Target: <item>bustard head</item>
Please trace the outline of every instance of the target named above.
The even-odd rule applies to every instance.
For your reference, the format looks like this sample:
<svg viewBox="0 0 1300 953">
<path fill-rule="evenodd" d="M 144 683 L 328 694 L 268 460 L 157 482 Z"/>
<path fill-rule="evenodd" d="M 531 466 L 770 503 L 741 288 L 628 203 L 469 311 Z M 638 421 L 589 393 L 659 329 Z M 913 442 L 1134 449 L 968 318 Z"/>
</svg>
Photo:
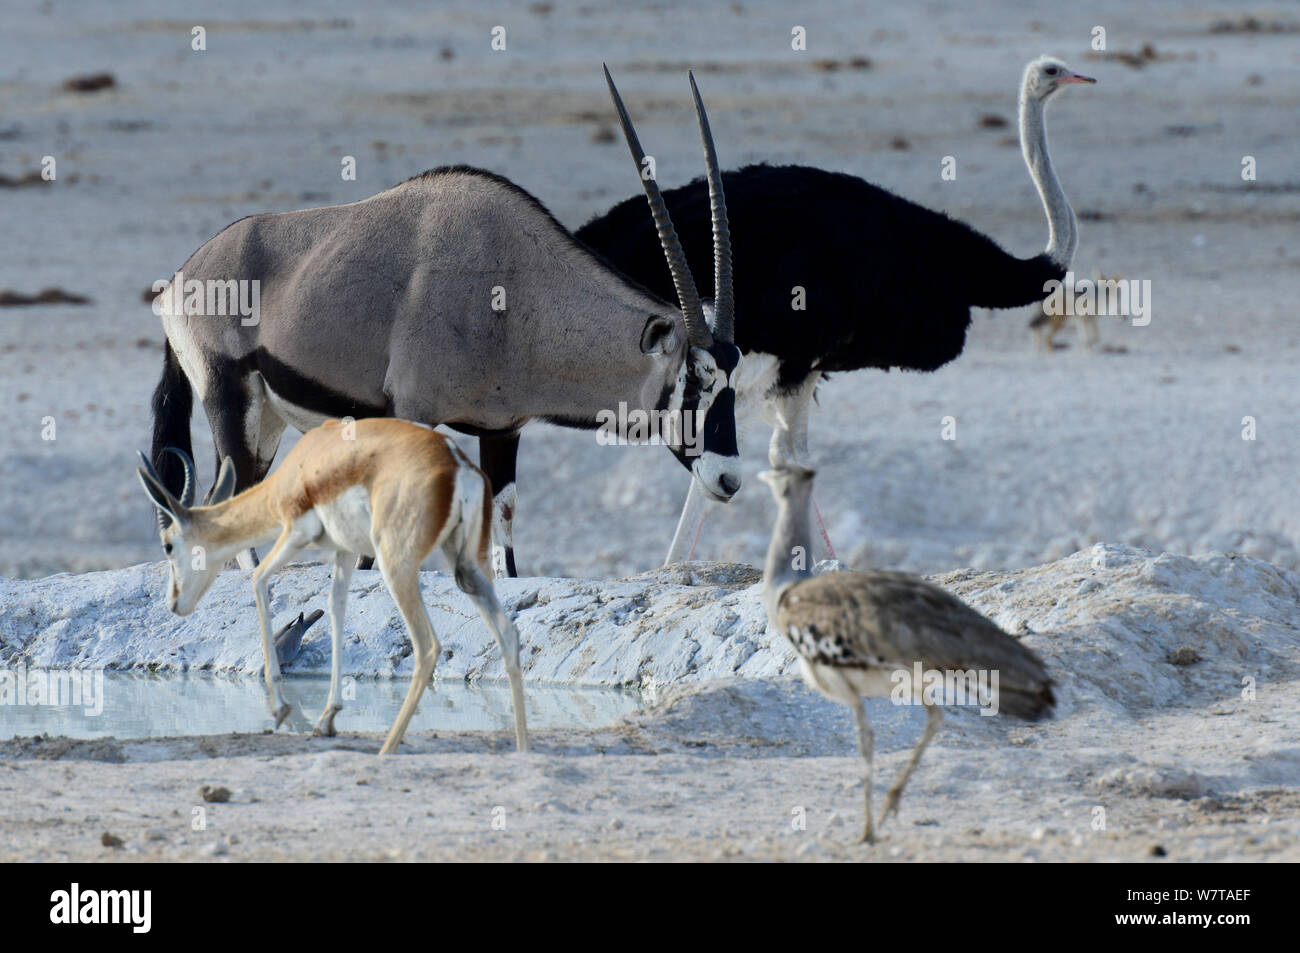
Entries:
<svg viewBox="0 0 1300 953">
<path fill-rule="evenodd" d="M 626 139 L 636 166 L 675 285 L 688 338 L 675 385 L 663 409 L 676 412 L 698 424 L 700 440 L 693 445 L 680 439 L 668 442 L 673 453 L 692 473 L 709 496 L 722 501 L 730 500 L 741 486 L 738 443 L 735 428 L 735 384 L 741 353 L 734 343 L 734 295 L 732 285 L 731 246 L 720 168 L 708 119 L 693 76 L 690 82 L 706 163 L 714 241 L 715 297 L 712 326 L 707 319 L 704 306 L 661 193 L 622 100 L 606 66 L 604 75 Z"/>
<path fill-rule="evenodd" d="M 184 468 L 185 482 L 180 499 L 175 498 L 165 487 L 153 466 L 144 454 L 140 453 L 141 464 L 137 472 L 144 489 L 157 509 L 160 537 L 169 565 L 169 581 L 166 601 L 169 610 L 181 617 L 190 614 L 218 576 L 227 554 L 199 551 L 192 552 L 189 541 L 196 484 L 194 464 L 189 455 L 173 446 L 162 451 L 178 456 Z M 223 502 L 234 494 L 235 474 L 231 457 L 225 457 L 216 480 L 203 501 L 205 506 Z"/>
<path fill-rule="evenodd" d="M 1096 79 L 1072 71 L 1064 62 L 1051 56 L 1043 55 L 1027 64 L 1022 83 L 1023 94 L 1026 98 L 1043 103 L 1054 94 L 1069 84 L 1096 84 Z"/>
</svg>

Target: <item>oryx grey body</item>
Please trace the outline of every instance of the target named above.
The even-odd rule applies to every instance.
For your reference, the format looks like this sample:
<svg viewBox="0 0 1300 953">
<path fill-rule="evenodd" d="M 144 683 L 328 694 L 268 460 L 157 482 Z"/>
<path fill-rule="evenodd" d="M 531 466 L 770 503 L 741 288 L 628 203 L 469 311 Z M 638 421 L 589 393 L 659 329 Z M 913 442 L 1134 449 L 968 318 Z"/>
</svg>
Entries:
<svg viewBox="0 0 1300 953">
<path fill-rule="evenodd" d="M 218 459 L 232 457 L 240 489 L 265 477 L 286 424 L 305 431 L 332 417 L 394 416 L 476 434 L 496 498 L 495 521 L 511 574 L 515 447 L 521 427 L 537 418 L 572 427 L 595 428 L 600 414 L 620 408 L 681 411 L 702 418 L 698 446 L 679 441 L 669 448 L 715 499 L 728 500 L 740 486 L 732 385 L 739 353 L 730 342 L 730 316 L 715 342 L 688 272 L 680 309 L 624 278 L 577 241 L 530 194 L 493 173 L 459 166 L 428 171 L 366 200 L 338 206 L 251 216 L 229 226 L 199 249 L 173 277 L 173 283 L 259 281 L 260 312 L 255 319 L 190 313 L 168 288 L 156 300 L 168 341 L 163 377 L 155 394 L 153 462 L 170 489 L 179 487 L 180 474 L 161 451 L 169 445 L 188 451 L 189 385 L 198 392 L 212 426 Z M 684 257 L 669 224 L 663 251 L 684 269 Z M 489 459 L 497 441 L 510 446 L 508 468 Z M 724 217 L 718 255 L 727 254 Z"/>
<path fill-rule="evenodd" d="M 429 171 L 373 197 L 346 205 L 252 216 L 234 223 L 202 247 L 181 269 L 186 280 L 259 280 L 261 315 L 255 326 L 220 317 L 162 314 L 167 337 L 200 397 L 207 398 L 227 362 L 239 365 L 251 400 L 266 399 L 286 424 L 314 426 L 330 414 L 314 404 L 300 382 L 276 370 L 291 357 L 293 371 L 356 415 L 388 415 L 508 432 L 537 417 L 593 427 L 596 407 L 654 407 L 675 385 L 687 339 L 677 310 L 605 267 L 564 231 L 535 200 L 506 181 L 477 170 L 452 168 Z M 640 345 L 646 323 L 657 316 L 674 324 L 667 352 L 644 353 Z"/>
</svg>

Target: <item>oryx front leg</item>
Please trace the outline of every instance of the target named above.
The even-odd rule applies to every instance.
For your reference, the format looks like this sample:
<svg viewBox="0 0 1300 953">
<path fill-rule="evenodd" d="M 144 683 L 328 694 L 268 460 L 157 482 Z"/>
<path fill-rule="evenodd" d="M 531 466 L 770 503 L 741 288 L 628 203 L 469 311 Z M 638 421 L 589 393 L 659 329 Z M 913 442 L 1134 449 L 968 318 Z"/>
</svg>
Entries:
<svg viewBox="0 0 1300 953">
<path fill-rule="evenodd" d="M 325 708 L 314 730 L 313 735 L 331 737 L 335 736 L 334 718 L 342 709 L 340 694 L 341 657 L 343 648 L 343 627 L 350 579 L 355 565 L 356 554 L 340 550 L 335 553 L 330 598 L 331 638 L 331 677 L 329 693 Z"/>
<path fill-rule="evenodd" d="M 290 714 L 290 706 L 285 702 L 281 688 L 282 679 L 277 651 L 272 630 L 269 606 L 269 579 L 295 555 L 321 533 L 321 527 L 318 519 L 310 512 L 293 525 L 285 529 L 264 561 L 258 566 L 253 575 L 253 585 L 261 632 L 264 657 L 264 674 L 268 692 L 268 701 L 277 729 Z"/>
<path fill-rule="evenodd" d="M 686 500 L 664 563 L 666 565 L 694 558 L 699 539 L 712 501 L 708 499 L 696 478 L 692 476 Z"/>
<path fill-rule="evenodd" d="M 479 436 L 480 465 L 492 488 L 493 495 L 492 514 L 492 571 L 497 578 L 517 576 L 513 543 L 513 523 L 517 502 L 516 476 L 517 458 L 520 436 L 518 432 L 504 434 Z"/>
<path fill-rule="evenodd" d="M 516 484 L 512 481 L 497 492 L 493 500 L 492 553 L 492 567 L 496 578 L 517 577 L 513 541 L 513 522 L 517 500 Z"/>
</svg>

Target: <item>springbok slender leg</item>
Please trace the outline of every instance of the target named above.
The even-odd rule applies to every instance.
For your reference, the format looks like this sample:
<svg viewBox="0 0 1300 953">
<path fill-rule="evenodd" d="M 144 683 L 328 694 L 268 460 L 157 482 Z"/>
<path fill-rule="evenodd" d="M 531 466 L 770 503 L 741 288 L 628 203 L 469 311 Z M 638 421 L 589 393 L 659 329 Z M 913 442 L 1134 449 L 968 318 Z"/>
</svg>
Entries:
<svg viewBox="0 0 1300 953">
<path fill-rule="evenodd" d="M 861 841 L 869 844 L 874 842 L 874 835 L 871 806 L 873 778 L 873 755 L 874 741 L 873 732 L 862 699 L 858 698 L 853 710 L 857 733 L 859 752 L 864 761 L 864 829 Z"/>
<path fill-rule="evenodd" d="M 896 815 L 898 805 L 905 787 L 926 748 L 938 730 L 942 722 L 942 709 L 932 705 L 926 705 L 926 721 L 921 736 L 908 761 L 887 793 L 880 821 L 881 827 L 892 812 Z"/>
<path fill-rule="evenodd" d="M 269 579 L 295 555 L 319 535 L 321 528 L 318 518 L 309 514 L 283 532 L 266 558 L 253 573 L 253 587 L 258 612 L 264 656 L 264 672 L 271 712 L 277 729 L 290 714 L 290 707 L 284 699 L 281 687 L 282 679 L 278 656 L 271 628 L 271 617 L 269 607 Z"/>
<path fill-rule="evenodd" d="M 513 522 L 517 501 L 516 477 L 517 455 L 520 437 L 518 433 L 502 435 L 485 435 L 479 437 L 479 451 L 480 467 L 488 477 L 493 493 L 492 567 L 495 577 L 517 577 L 513 541 Z"/>
<path fill-rule="evenodd" d="M 330 602 L 331 641 L 331 677 L 329 693 L 325 708 L 313 732 L 317 736 L 335 737 L 334 717 L 342 710 L 340 696 L 340 677 L 343 642 L 343 628 L 349 585 L 356 555 L 339 549 L 334 556 Z"/>
<path fill-rule="evenodd" d="M 404 560 L 384 553 L 382 545 L 377 562 L 386 584 L 407 626 L 413 645 L 413 669 L 412 680 L 400 711 L 379 753 L 383 755 L 395 753 L 434 671 L 441 647 L 422 600 L 418 568 L 420 560 Z"/>
<path fill-rule="evenodd" d="M 519 660 L 520 638 L 516 627 L 503 611 L 490 582 L 476 565 L 467 557 L 461 558 L 460 539 L 444 542 L 444 551 L 450 564 L 454 566 L 457 585 L 473 602 L 496 641 L 504 661 L 511 692 L 517 752 L 525 753 L 528 749 L 526 718 L 522 677 Z"/>
</svg>

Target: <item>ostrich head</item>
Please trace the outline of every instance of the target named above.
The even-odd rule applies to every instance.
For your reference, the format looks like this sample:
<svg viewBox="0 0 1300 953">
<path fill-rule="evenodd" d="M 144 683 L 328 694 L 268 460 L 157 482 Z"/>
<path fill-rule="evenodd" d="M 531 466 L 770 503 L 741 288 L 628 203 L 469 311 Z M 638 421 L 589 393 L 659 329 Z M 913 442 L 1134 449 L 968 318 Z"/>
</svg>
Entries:
<svg viewBox="0 0 1300 953">
<path fill-rule="evenodd" d="M 1097 83 L 1095 79 L 1072 71 L 1063 61 L 1050 56 L 1044 55 L 1030 62 L 1026 68 L 1023 81 L 1024 92 L 1027 97 L 1043 103 L 1054 94 L 1067 85 L 1080 83 L 1091 84 Z"/>
</svg>

